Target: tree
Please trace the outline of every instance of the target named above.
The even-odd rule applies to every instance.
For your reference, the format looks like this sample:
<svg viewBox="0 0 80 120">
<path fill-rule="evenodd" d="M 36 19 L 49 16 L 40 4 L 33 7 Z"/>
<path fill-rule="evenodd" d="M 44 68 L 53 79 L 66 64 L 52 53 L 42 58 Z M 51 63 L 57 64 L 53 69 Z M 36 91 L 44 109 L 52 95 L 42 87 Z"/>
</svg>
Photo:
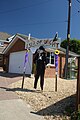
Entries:
<svg viewBox="0 0 80 120">
<path fill-rule="evenodd" d="M 74 39 L 72 40 L 70 40 L 69 45 L 69 50 L 78 54 L 80 54 L 80 40 Z M 67 40 L 64 40 L 62 41 L 60 46 L 66 49 L 67 47 Z"/>
</svg>

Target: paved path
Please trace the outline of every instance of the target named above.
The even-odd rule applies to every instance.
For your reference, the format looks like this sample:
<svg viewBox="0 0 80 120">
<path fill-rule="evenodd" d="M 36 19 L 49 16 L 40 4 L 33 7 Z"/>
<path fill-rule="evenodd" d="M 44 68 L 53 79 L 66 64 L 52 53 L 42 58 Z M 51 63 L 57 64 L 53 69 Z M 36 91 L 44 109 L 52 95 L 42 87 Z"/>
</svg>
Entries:
<svg viewBox="0 0 80 120">
<path fill-rule="evenodd" d="M 13 92 L 8 90 L 8 85 L 10 85 L 10 84 L 22 79 L 22 76 L 17 76 L 13 74 L 8 74 L 0 72 L 0 120 L 43 120 L 43 119 L 42 117 L 32 113 L 33 112 L 30 106 L 26 104 L 23 100 L 19 99 L 17 95 Z"/>
</svg>

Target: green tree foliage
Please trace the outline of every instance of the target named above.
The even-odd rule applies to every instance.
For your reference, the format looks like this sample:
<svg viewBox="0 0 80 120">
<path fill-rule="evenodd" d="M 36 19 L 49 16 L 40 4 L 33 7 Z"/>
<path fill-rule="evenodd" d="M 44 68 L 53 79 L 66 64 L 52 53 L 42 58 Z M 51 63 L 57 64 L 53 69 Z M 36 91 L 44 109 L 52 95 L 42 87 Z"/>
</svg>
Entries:
<svg viewBox="0 0 80 120">
<path fill-rule="evenodd" d="M 72 40 L 70 40 L 69 45 L 69 50 L 78 54 L 80 54 L 80 40 L 74 39 Z M 67 47 L 67 40 L 64 40 L 62 41 L 60 46 L 66 49 Z"/>
</svg>

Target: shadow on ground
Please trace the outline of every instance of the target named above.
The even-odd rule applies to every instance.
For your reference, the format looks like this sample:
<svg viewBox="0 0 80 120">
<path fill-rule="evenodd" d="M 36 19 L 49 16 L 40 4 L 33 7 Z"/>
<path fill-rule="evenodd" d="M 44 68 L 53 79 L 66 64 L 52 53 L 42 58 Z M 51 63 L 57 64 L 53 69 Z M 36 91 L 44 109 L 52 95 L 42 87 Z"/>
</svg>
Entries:
<svg viewBox="0 0 80 120">
<path fill-rule="evenodd" d="M 51 104 L 51 105 L 36 112 L 31 111 L 31 113 L 43 116 L 51 116 L 60 115 L 58 116 L 66 115 L 70 116 L 72 112 L 73 113 L 75 111 L 76 107 L 76 94 L 72 95 L 61 100 L 53 104 Z M 21 88 L 14 88 L 0 87 L 1 89 L 5 89 L 7 91 L 11 91 L 15 92 L 15 91 L 30 92 L 36 92 L 34 93 L 38 92 L 42 92 L 40 91 L 38 91 L 27 89 L 22 88 L 24 89 Z"/>
<path fill-rule="evenodd" d="M 23 74 L 11 73 L 7 73 L 3 71 L 0 71 L 0 76 L 10 78 L 20 77 L 24 75 Z M 30 75 L 25 75 L 26 77 L 30 77 Z"/>
<path fill-rule="evenodd" d="M 1 89 L 5 89 L 6 91 L 10 91 L 15 92 L 15 91 L 28 92 L 38 92 L 38 91 L 27 89 L 22 88 L 24 89 L 21 88 L 10 88 L 4 87 L 0 87 Z"/>
<path fill-rule="evenodd" d="M 68 116 L 75 111 L 76 107 L 76 95 L 74 95 L 76 94 L 72 95 L 63 99 L 59 101 L 54 104 L 51 105 L 36 112 L 31 112 L 31 113 L 43 116 L 51 116 L 60 115 L 60 116 L 64 115 L 68 115 Z M 54 101 L 53 100 L 53 102 L 54 102 Z"/>
</svg>

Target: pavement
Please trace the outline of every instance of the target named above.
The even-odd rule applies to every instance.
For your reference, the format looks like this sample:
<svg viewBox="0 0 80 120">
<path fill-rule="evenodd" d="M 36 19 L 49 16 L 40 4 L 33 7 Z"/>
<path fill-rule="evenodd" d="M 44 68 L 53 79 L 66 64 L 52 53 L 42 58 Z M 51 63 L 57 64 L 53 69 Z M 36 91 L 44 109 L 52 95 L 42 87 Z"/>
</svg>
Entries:
<svg viewBox="0 0 80 120">
<path fill-rule="evenodd" d="M 14 74 L 11 74 L 3 73 L 1 70 L 0 75 L 0 120 L 43 120 L 43 117 L 36 114 L 34 114 L 34 112 L 31 108 L 31 106 L 25 103 L 22 99 L 18 98 L 17 94 L 15 92 L 11 91 L 8 90 L 8 86 L 12 83 L 17 82 L 17 81 L 22 79 L 22 76 L 18 76 Z"/>
</svg>

